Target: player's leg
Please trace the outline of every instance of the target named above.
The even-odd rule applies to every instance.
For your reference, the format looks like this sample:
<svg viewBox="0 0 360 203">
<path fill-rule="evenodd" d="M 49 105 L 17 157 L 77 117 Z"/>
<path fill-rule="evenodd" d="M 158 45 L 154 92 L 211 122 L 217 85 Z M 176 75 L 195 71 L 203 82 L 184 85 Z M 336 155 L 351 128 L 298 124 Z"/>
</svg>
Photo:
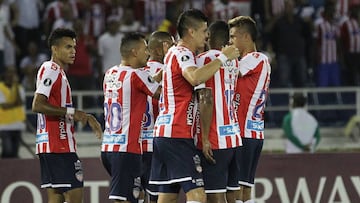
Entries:
<svg viewBox="0 0 360 203">
<path fill-rule="evenodd" d="M 203 187 L 198 187 L 200 188 L 195 188 L 187 192 L 186 193 L 186 203 L 205 203 L 207 202 L 206 197 L 205 191 Z"/>
<path fill-rule="evenodd" d="M 63 203 L 65 199 L 64 198 L 63 194 L 57 190 L 52 188 L 49 188 L 47 189 L 48 203 Z"/>
<path fill-rule="evenodd" d="M 158 199 L 157 203 L 177 203 L 178 193 L 159 193 Z"/>
<path fill-rule="evenodd" d="M 76 189 L 72 189 L 63 193 L 65 198 L 65 201 L 68 203 L 82 203 L 83 201 L 83 188 L 74 188 Z"/>
</svg>

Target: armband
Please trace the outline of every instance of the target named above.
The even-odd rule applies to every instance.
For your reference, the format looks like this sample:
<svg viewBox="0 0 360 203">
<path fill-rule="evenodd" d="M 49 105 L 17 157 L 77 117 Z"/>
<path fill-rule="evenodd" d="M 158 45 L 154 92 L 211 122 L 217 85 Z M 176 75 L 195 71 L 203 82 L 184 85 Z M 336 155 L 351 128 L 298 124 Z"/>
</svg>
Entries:
<svg viewBox="0 0 360 203">
<path fill-rule="evenodd" d="M 222 53 L 216 58 L 218 59 L 222 62 L 220 63 L 225 63 L 228 59 L 226 55 Z"/>
<path fill-rule="evenodd" d="M 67 107 L 66 110 L 66 114 L 69 115 L 74 115 L 75 113 L 75 108 L 71 107 Z"/>
</svg>

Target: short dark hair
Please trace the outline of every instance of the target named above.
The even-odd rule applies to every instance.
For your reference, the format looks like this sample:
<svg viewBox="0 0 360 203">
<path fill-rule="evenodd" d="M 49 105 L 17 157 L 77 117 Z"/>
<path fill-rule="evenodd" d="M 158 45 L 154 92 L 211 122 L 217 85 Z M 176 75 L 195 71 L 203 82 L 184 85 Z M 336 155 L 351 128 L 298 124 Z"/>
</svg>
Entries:
<svg viewBox="0 0 360 203">
<path fill-rule="evenodd" d="M 223 46 L 227 45 L 229 41 L 229 28 L 227 23 L 223 21 L 214 21 L 209 27 L 209 44 L 211 48 L 220 48 Z"/>
<path fill-rule="evenodd" d="M 307 100 L 306 96 L 305 96 L 301 93 L 294 93 L 293 97 L 292 95 L 293 101 L 293 107 L 304 107 L 307 102 Z"/>
<path fill-rule="evenodd" d="M 54 30 L 50 33 L 48 40 L 48 45 L 50 49 L 52 45 L 57 45 L 60 39 L 64 37 L 69 37 L 73 39 L 77 38 L 76 37 L 76 33 L 73 30 L 65 28 L 58 28 Z"/>
<path fill-rule="evenodd" d="M 163 41 L 168 40 L 172 40 L 172 36 L 167 32 L 161 31 L 154 31 L 150 36 L 148 40 L 148 45 L 149 49 L 152 49 L 160 46 Z"/>
<path fill-rule="evenodd" d="M 253 41 L 255 42 L 257 38 L 258 34 L 256 23 L 250 16 L 238 16 L 228 21 L 228 24 L 230 28 L 236 27 L 240 28 L 244 28 L 250 35 Z"/>
<path fill-rule="evenodd" d="M 132 32 L 128 33 L 122 38 L 120 48 L 120 53 L 122 57 L 127 57 L 131 51 L 132 49 L 137 48 L 138 42 L 141 40 L 145 40 L 145 36 L 143 34 L 136 32 Z"/>
<path fill-rule="evenodd" d="M 208 22 L 208 20 L 204 13 L 197 9 L 189 9 L 191 10 L 187 10 L 180 14 L 180 15 L 177 22 L 177 31 L 179 35 L 180 39 L 181 38 L 183 37 L 185 32 L 188 28 L 192 28 L 196 29 L 199 27 L 199 23 L 202 22 Z"/>
</svg>

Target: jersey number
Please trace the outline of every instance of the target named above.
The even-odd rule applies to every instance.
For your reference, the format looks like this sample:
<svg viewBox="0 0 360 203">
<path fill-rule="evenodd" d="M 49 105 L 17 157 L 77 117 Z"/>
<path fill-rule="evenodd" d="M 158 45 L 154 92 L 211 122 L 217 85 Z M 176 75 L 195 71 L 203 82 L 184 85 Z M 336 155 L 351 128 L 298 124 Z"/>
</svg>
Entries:
<svg viewBox="0 0 360 203">
<path fill-rule="evenodd" d="M 105 130 L 109 130 L 113 132 L 116 132 L 121 128 L 122 124 L 122 109 L 120 104 L 118 103 L 113 103 L 109 105 L 108 103 L 104 103 L 104 114 L 106 123 L 105 124 L 105 128 L 108 128 Z"/>
</svg>

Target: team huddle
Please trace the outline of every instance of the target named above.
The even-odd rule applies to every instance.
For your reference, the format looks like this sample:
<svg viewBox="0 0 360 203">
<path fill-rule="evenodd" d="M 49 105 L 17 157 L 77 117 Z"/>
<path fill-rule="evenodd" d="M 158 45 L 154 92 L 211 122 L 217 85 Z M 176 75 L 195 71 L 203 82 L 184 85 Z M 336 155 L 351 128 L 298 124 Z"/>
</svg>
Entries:
<svg viewBox="0 0 360 203">
<path fill-rule="evenodd" d="M 79 121 L 90 126 L 98 138 L 102 137 L 101 158 L 104 167 L 111 177 L 109 192 L 109 199 L 115 202 L 128 202 L 132 203 L 145 202 L 176 203 L 181 189 L 185 194 L 187 203 L 253 203 L 251 192 L 258 160 L 262 149 L 264 136 L 264 109 L 270 81 L 271 68 L 267 57 L 256 50 L 257 27 L 254 20 L 247 16 L 240 16 L 226 22 L 220 21 L 213 22 L 208 28 L 206 16 L 200 10 L 192 9 L 183 12 L 178 18 L 177 29 L 179 38 L 176 42 L 169 33 L 158 31 L 151 34 L 147 41 L 144 35 L 137 33 L 129 33 L 122 39 L 120 49 L 121 63 L 108 69 L 103 79 L 105 129 L 103 130 L 95 117 L 72 107 L 71 90 L 63 68 L 75 60 L 76 34 L 71 30 L 58 28 L 49 35 L 49 46 L 52 52 L 52 60 L 44 63 L 39 70 L 37 77 L 37 86 L 33 102 L 33 111 L 38 112 L 38 120 L 36 140 L 36 151 L 40 158 L 42 188 L 47 188 L 49 202 L 79 203 L 83 201 L 83 172 L 80 160 L 76 154 L 76 142 L 74 136 L 74 121 Z"/>
</svg>

